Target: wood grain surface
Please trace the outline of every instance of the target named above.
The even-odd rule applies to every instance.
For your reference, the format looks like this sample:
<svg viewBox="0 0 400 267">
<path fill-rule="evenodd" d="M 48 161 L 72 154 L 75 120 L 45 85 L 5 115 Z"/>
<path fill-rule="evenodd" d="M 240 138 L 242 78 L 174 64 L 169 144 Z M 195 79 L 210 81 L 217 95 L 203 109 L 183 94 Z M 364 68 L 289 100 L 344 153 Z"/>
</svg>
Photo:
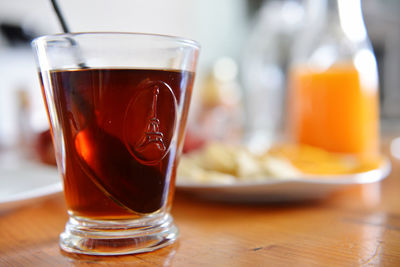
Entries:
<svg viewBox="0 0 400 267">
<path fill-rule="evenodd" d="M 354 187 L 338 192 L 324 200 L 300 203 L 272 204 L 227 204 L 202 200 L 177 192 L 174 203 L 172 213 L 180 230 L 180 238 L 175 244 L 154 252 L 134 255 L 111 257 L 86 256 L 63 253 L 58 246 L 58 235 L 62 232 L 67 218 L 66 210 L 62 193 L 39 203 L 34 202 L 29 206 L 0 214 L 0 266 L 164 266 L 400 266 L 400 160 L 392 158 L 392 174 L 381 183 Z"/>
</svg>

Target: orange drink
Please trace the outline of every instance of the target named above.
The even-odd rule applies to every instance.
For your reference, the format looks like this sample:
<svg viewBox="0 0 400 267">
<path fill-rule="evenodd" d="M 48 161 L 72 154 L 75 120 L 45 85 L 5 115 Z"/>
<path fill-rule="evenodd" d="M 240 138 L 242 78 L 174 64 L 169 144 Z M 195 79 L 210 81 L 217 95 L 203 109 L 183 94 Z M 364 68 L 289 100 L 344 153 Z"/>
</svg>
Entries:
<svg viewBox="0 0 400 267">
<path fill-rule="evenodd" d="M 376 83 L 369 83 L 351 63 L 334 65 L 323 71 L 316 69 L 300 66 L 293 68 L 290 76 L 288 112 L 289 132 L 295 143 L 305 144 L 321 148 L 331 152 L 345 153 L 365 157 L 372 157 L 378 155 L 379 139 L 378 90 Z"/>
</svg>

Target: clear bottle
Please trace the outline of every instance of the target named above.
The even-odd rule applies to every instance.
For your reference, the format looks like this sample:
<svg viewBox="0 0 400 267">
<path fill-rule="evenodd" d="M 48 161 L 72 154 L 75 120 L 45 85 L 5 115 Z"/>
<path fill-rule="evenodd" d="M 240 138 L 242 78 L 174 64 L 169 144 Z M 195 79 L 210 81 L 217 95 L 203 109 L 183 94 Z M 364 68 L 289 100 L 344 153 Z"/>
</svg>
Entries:
<svg viewBox="0 0 400 267">
<path fill-rule="evenodd" d="M 274 0 L 270 1 L 265 1 L 257 16 L 244 50 L 243 57 L 241 64 L 241 78 L 243 86 L 243 98 L 245 114 L 245 141 L 251 148 L 264 149 L 280 138 L 282 127 L 283 112 L 287 73 L 287 69 L 290 57 L 290 48 L 302 24 L 304 11 L 302 1 L 298 0 Z"/>
<path fill-rule="evenodd" d="M 292 141 L 321 148 L 328 151 L 367 157 L 375 157 L 379 151 L 379 126 L 378 79 L 376 59 L 372 50 L 363 19 L 360 0 L 308 0 L 306 7 L 307 21 L 293 48 L 293 58 L 290 66 L 288 104 L 288 132 Z"/>
</svg>

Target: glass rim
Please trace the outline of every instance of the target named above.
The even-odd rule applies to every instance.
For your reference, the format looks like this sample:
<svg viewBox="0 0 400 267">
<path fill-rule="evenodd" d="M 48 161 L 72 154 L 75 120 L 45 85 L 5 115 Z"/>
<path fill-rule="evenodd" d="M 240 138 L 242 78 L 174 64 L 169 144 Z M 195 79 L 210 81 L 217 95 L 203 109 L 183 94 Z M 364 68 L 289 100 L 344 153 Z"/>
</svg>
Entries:
<svg viewBox="0 0 400 267">
<path fill-rule="evenodd" d="M 39 36 L 33 39 L 31 43 L 32 45 L 36 45 L 37 43 L 61 37 L 69 38 L 81 36 L 103 36 L 101 35 L 108 36 L 119 36 L 117 35 L 126 36 L 139 36 L 146 37 L 151 38 L 149 37 L 157 38 L 162 40 L 171 41 L 195 48 L 197 50 L 199 50 L 201 46 L 197 41 L 190 39 L 182 37 L 172 35 L 162 34 L 151 33 L 131 32 L 106 31 L 102 32 L 98 32 L 92 31 L 94 32 L 84 32 L 62 33 L 45 35 Z"/>
</svg>

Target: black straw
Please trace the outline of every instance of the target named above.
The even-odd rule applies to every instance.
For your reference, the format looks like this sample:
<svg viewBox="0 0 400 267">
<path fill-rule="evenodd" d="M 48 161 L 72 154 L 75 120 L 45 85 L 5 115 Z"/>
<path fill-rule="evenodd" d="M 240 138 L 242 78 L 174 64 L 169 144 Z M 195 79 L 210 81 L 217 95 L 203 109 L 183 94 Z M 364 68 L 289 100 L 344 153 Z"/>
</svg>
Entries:
<svg viewBox="0 0 400 267">
<path fill-rule="evenodd" d="M 55 11 L 61 25 L 64 32 L 65 33 L 70 33 L 70 31 L 62 14 L 56 1 L 57 0 L 51 0 L 52 5 L 54 10 Z"/>
<path fill-rule="evenodd" d="M 57 0 L 51 0 L 52 5 L 55 12 L 58 18 L 63 30 L 65 34 L 71 33 L 64 18 L 56 1 Z M 79 54 L 77 58 L 77 61 L 80 63 L 77 63 L 78 66 L 82 68 L 88 68 L 86 64 L 84 63 Z M 76 41 L 73 39 L 69 37 L 64 38 L 69 41 L 71 45 L 76 47 L 78 46 Z"/>
</svg>

